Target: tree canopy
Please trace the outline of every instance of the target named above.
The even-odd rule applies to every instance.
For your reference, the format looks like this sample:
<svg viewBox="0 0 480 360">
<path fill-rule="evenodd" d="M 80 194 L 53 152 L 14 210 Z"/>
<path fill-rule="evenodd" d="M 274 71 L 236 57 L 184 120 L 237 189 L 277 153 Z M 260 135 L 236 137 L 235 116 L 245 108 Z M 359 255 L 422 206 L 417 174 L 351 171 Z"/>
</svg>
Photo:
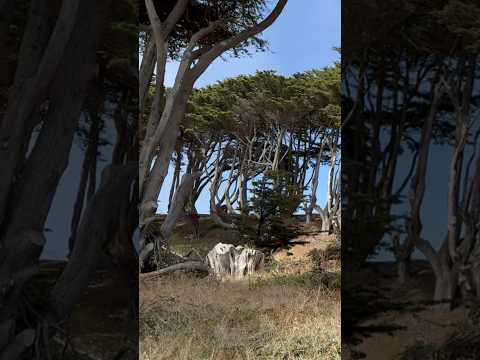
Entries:
<svg viewBox="0 0 480 360">
<path fill-rule="evenodd" d="M 178 59 L 182 51 L 190 41 L 192 36 L 201 29 L 207 27 L 212 23 L 222 23 L 213 32 L 199 41 L 199 45 L 209 47 L 221 41 L 229 38 L 251 27 L 259 22 L 266 11 L 268 2 L 267 0 L 230 0 L 226 1 L 218 0 L 209 0 L 205 1 L 197 0 L 189 0 L 184 12 L 171 33 L 168 40 L 169 56 L 173 59 Z M 233 56 L 239 56 L 248 53 L 251 49 L 266 50 L 266 42 L 259 36 L 253 36 L 232 50 Z M 161 21 L 165 21 L 178 2 L 174 0 L 155 0 L 154 4 Z M 146 9 L 145 2 L 141 1 L 139 11 L 139 22 L 144 28 L 149 26 L 150 22 Z"/>
</svg>

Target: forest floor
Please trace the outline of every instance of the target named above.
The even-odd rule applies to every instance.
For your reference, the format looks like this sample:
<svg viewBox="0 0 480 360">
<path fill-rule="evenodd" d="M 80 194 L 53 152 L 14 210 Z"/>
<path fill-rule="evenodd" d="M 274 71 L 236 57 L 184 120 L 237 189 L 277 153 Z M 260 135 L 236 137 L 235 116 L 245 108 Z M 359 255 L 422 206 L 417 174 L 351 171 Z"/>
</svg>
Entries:
<svg viewBox="0 0 480 360">
<path fill-rule="evenodd" d="M 128 308 L 130 303 L 124 286 L 115 278 L 111 276 L 111 271 L 105 269 L 96 271 L 93 278 L 81 297 L 80 303 L 76 305 L 72 315 L 62 326 L 64 334 L 56 334 L 51 344 L 52 359 L 89 360 L 96 360 L 113 359 L 119 352 L 125 344 L 124 340 L 128 330 L 132 334 L 136 329 L 128 329 L 126 320 Z M 63 261 L 42 261 L 39 273 L 31 287 L 30 291 L 35 291 L 39 306 L 48 298 L 48 293 L 67 263 Z"/>
<path fill-rule="evenodd" d="M 242 281 L 218 281 L 203 277 L 188 276 L 179 274 L 161 278 L 152 282 L 140 283 L 140 360 L 172 359 L 199 360 L 205 359 L 218 360 L 251 359 L 296 359 L 305 360 L 340 359 L 340 264 L 338 260 L 329 263 L 327 271 L 321 273 L 314 270 L 313 262 L 308 253 L 313 249 L 323 250 L 335 241 L 333 237 L 313 233 L 297 239 L 300 243 L 289 249 L 281 250 L 271 256 L 263 272 Z M 172 246 L 175 250 L 184 254 L 193 248 L 201 253 L 211 249 L 217 242 L 241 244 L 241 237 L 230 230 L 219 229 L 205 218 L 201 222 L 201 238 L 199 243 L 192 242 L 185 224 L 179 224 L 173 237 Z"/>
<path fill-rule="evenodd" d="M 466 309 L 461 305 L 450 311 L 440 310 L 431 303 L 433 293 L 434 277 L 429 265 L 423 261 L 415 261 L 412 269 L 414 274 L 409 282 L 402 286 L 397 282 L 395 264 L 391 262 L 371 263 L 363 270 L 355 274 L 349 274 L 349 279 L 342 284 L 349 284 L 349 288 L 342 288 L 344 302 L 341 306 L 353 317 L 342 320 L 342 331 L 344 338 L 342 353 L 342 359 L 362 359 L 377 360 L 412 359 L 414 349 L 424 346 L 430 346 L 435 347 L 442 344 L 456 331 L 464 327 L 466 323 Z"/>
</svg>

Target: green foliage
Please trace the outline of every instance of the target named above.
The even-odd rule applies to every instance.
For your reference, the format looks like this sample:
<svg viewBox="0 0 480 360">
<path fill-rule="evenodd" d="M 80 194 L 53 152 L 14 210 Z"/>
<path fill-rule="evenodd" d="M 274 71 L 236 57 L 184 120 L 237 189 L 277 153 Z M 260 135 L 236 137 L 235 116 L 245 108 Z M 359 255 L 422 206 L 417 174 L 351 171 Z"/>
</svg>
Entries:
<svg viewBox="0 0 480 360">
<path fill-rule="evenodd" d="M 253 181 L 251 210 L 259 216 L 256 234 L 256 242 L 258 246 L 267 245 L 286 245 L 293 238 L 299 234 L 299 230 L 297 226 L 286 222 L 297 209 L 303 198 L 303 190 L 299 191 L 297 186 L 291 184 L 291 178 L 288 173 L 280 171 L 269 171 L 264 174 L 260 180 Z"/>
<path fill-rule="evenodd" d="M 183 125 L 185 133 L 194 135 L 201 133 L 210 133 L 214 132 L 220 135 L 227 130 L 231 126 L 233 119 L 232 107 L 234 102 L 233 95 L 225 86 L 208 86 L 200 90 L 195 89 L 191 95 L 188 105 L 187 112 Z"/>
<path fill-rule="evenodd" d="M 351 61 L 355 58 L 360 59 L 368 50 L 368 57 L 390 53 L 399 52 L 419 55 L 421 53 L 430 56 L 434 54 L 445 54 L 474 52 L 478 51 L 480 45 L 479 24 L 480 5 L 478 1 L 470 0 L 429 0 L 419 1 L 415 0 L 374 2 L 367 0 L 356 0 L 349 2 L 349 10 L 341 21 L 350 24 L 342 34 L 342 51 Z"/>
<path fill-rule="evenodd" d="M 478 3 L 462 0 L 448 1 L 443 8 L 432 12 L 433 18 L 437 20 L 439 25 L 443 26 L 453 35 L 463 40 L 466 48 L 466 50 L 474 52 L 479 50 L 480 44 L 480 7 Z"/>
<path fill-rule="evenodd" d="M 292 212 L 293 203 L 288 198 L 290 190 L 288 180 L 284 176 L 270 172 L 265 174 L 261 179 L 253 182 L 253 187 L 252 192 L 254 196 L 253 201 L 252 209 L 261 217 L 288 215 Z"/>
<path fill-rule="evenodd" d="M 182 126 L 187 140 L 193 140 L 199 137 L 211 138 L 213 136 L 248 136 L 252 131 L 254 124 L 257 131 L 267 130 L 272 124 L 299 131 L 306 128 L 340 127 L 340 68 L 337 64 L 333 67 L 296 74 L 291 77 L 285 77 L 277 74 L 273 71 L 262 71 L 252 75 L 243 75 L 222 81 L 217 84 L 194 90 L 189 100 L 188 109 Z"/>
<path fill-rule="evenodd" d="M 221 21 L 223 25 L 218 27 L 214 32 L 201 39 L 200 44 L 202 46 L 208 47 L 237 34 L 247 29 L 260 22 L 265 15 L 267 8 L 267 0 L 190 0 L 186 10 L 169 37 L 169 54 L 172 59 L 178 59 L 182 51 L 190 40 L 191 36 L 199 30 L 206 27 L 211 23 Z M 253 49 L 260 51 L 266 50 L 268 44 L 261 37 L 255 36 L 250 38 L 228 53 L 236 57 L 247 54 Z M 154 0 L 155 7 L 161 20 L 164 21 L 172 10 L 177 2 L 176 0 Z M 139 23 L 146 25 L 150 23 L 148 17 L 144 0 L 139 3 Z"/>
<path fill-rule="evenodd" d="M 292 86 L 295 92 L 295 96 L 293 100 L 296 104 L 301 104 L 304 108 L 304 113 L 308 114 L 314 118 L 317 125 L 322 125 L 333 128 L 339 128 L 341 119 L 340 118 L 341 113 L 340 109 L 341 89 L 341 75 L 340 64 L 336 63 L 333 67 L 328 67 L 321 70 L 313 70 L 303 73 L 295 74 Z"/>
</svg>

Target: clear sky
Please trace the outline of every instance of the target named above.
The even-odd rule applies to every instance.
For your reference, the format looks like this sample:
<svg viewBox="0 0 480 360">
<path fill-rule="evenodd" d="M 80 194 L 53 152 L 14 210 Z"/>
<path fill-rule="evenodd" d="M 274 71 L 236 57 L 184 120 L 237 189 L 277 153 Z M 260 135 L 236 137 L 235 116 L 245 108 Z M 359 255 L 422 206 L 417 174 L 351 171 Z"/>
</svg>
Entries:
<svg viewBox="0 0 480 360">
<path fill-rule="evenodd" d="M 263 70 L 275 70 L 279 74 L 287 76 L 299 72 L 331 66 L 336 61 L 340 61 L 340 55 L 332 49 L 341 45 L 341 0 L 289 0 L 283 12 L 274 24 L 261 35 L 269 44 L 269 52 L 257 52 L 248 57 L 217 59 L 198 80 L 195 86 L 202 87 L 225 79 L 243 74 L 250 74 Z M 168 195 L 173 171 L 169 171 L 159 198 L 159 206 L 158 211 L 162 213 L 166 212 L 168 204 Z M 326 191 L 327 167 L 321 167 L 317 198 L 320 205 L 324 205 Z M 165 80 L 165 86 L 172 86 L 175 78 L 178 63 L 170 62 L 167 66 Z M 197 210 L 201 213 L 208 213 L 208 194 L 205 190 L 197 202 Z"/>
</svg>

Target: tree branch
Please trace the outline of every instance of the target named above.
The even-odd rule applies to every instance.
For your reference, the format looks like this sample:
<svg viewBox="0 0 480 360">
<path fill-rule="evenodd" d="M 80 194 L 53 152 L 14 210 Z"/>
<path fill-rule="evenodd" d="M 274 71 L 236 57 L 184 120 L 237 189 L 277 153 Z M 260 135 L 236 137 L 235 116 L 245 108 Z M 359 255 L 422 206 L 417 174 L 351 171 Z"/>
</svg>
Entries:
<svg viewBox="0 0 480 360">
<path fill-rule="evenodd" d="M 237 46 L 241 43 L 263 31 L 271 25 L 279 17 L 288 1 L 289 0 L 279 0 L 270 14 L 262 21 L 256 25 L 248 29 L 243 31 L 238 34 L 220 42 L 214 46 L 206 53 L 199 58 L 197 63 L 192 70 L 192 75 L 195 79 L 199 77 L 216 58 L 226 51 Z"/>
<path fill-rule="evenodd" d="M 191 270 L 201 271 L 205 272 L 210 273 L 211 269 L 203 262 L 199 261 L 189 261 L 173 265 L 167 267 L 153 272 L 145 273 L 139 275 L 141 280 L 150 281 L 155 280 L 162 276 L 170 274 L 176 271 Z"/>
</svg>

